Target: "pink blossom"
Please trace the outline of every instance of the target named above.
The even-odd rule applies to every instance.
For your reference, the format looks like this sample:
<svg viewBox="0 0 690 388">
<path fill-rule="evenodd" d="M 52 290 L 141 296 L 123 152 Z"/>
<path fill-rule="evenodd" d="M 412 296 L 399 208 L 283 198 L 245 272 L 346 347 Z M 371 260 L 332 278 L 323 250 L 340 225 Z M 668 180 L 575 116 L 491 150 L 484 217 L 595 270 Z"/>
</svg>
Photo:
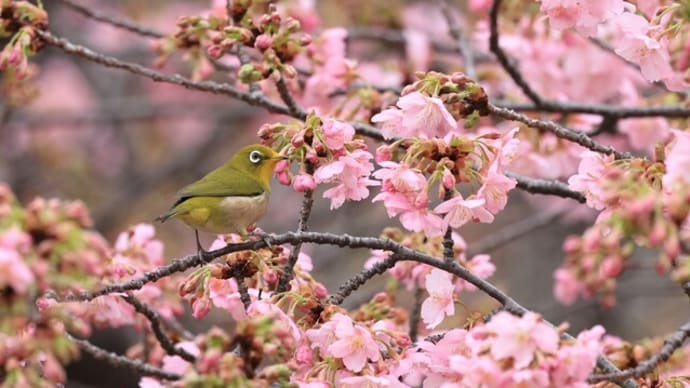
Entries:
<svg viewBox="0 0 690 388">
<path fill-rule="evenodd" d="M 139 388 L 165 388 L 165 385 L 161 384 L 159 381 L 154 378 L 150 377 L 142 377 L 139 382 Z"/>
<path fill-rule="evenodd" d="M 498 360 L 512 358 L 516 369 L 520 369 L 529 365 L 533 359 L 536 351 L 542 351 L 548 353 L 554 353 L 558 350 L 559 337 L 558 332 L 543 321 L 539 315 L 529 312 L 521 317 L 517 317 L 507 312 L 503 311 L 496 314 L 486 325 L 485 329 L 495 335 L 490 347 L 492 356 Z"/>
<path fill-rule="evenodd" d="M 574 273 L 570 269 L 559 268 L 554 273 L 555 282 L 554 287 L 554 295 L 558 301 L 566 305 L 570 305 L 575 302 L 578 295 L 582 292 L 584 285 L 581 281 L 577 279 Z"/>
<path fill-rule="evenodd" d="M 600 349 L 600 342 L 604 333 L 604 328 L 598 325 L 590 329 L 581 332 L 574 343 L 561 347 L 558 352 L 554 361 L 554 368 L 552 374 L 553 385 L 557 386 L 588 387 L 584 383 L 595 366 Z"/>
<path fill-rule="evenodd" d="M 446 315 L 450 316 L 455 313 L 455 307 L 453 295 L 454 287 L 451 281 L 451 275 L 444 271 L 434 268 L 426 277 L 426 283 L 425 287 L 430 296 L 422 303 L 421 310 L 421 315 L 422 319 L 426 324 L 430 330 L 440 324 Z"/>
<path fill-rule="evenodd" d="M 440 214 L 445 214 L 444 220 L 450 226 L 454 228 L 458 228 L 470 221 L 489 223 L 493 221 L 494 217 L 485 207 L 486 200 L 482 198 L 465 199 L 459 194 L 454 197 L 437 205 L 433 212 Z"/>
<path fill-rule="evenodd" d="M 351 320 L 342 320 L 337 323 L 335 330 L 337 340 L 329 346 L 329 352 L 335 357 L 342 359 L 347 369 L 356 373 L 361 371 L 368 360 L 377 361 L 381 358 L 378 346 L 368 329 L 357 324 L 353 324 Z"/>
<path fill-rule="evenodd" d="M 563 29 L 571 27 L 575 27 L 581 32 L 587 35 L 592 35 L 596 33 L 596 26 L 602 22 L 613 17 L 623 12 L 624 8 L 624 4 L 623 0 L 541 0 L 541 10 L 549 16 L 549 21 L 554 28 Z"/>
<path fill-rule="evenodd" d="M 490 277 L 495 273 L 496 267 L 491 261 L 491 257 L 487 254 L 474 255 L 471 260 L 464 261 L 463 266 L 470 270 L 473 274 L 482 279 L 486 279 Z M 455 284 L 455 291 L 459 292 L 463 290 L 472 291 L 477 290 L 476 286 L 462 279 L 458 278 Z"/>
<path fill-rule="evenodd" d="M 308 174 L 300 174 L 295 176 L 293 180 L 293 187 L 295 191 L 300 192 L 312 191 L 316 188 L 316 184 L 315 180 L 313 176 Z"/>
<path fill-rule="evenodd" d="M 408 61 L 410 62 L 412 71 L 428 71 L 431 59 L 431 46 L 427 35 L 419 31 L 407 29 L 402 32 L 406 43 L 405 50 Z"/>
<path fill-rule="evenodd" d="M 174 373 L 183 374 L 188 371 L 191 366 L 190 363 L 179 356 L 173 355 L 175 356 L 167 355 L 163 357 L 162 364 L 162 369 L 166 371 Z M 184 350 L 188 353 L 196 357 L 200 355 L 200 350 L 194 342 L 190 341 L 182 341 L 175 345 L 176 348 Z"/>
<path fill-rule="evenodd" d="M 380 130 L 385 139 L 390 139 L 398 136 L 405 137 L 410 137 L 412 134 L 405 133 L 402 126 L 403 113 L 399 109 L 393 108 L 388 108 L 373 116 L 370 120 L 374 123 L 381 123 Z"/>
<path fill-rule="evenodd" d="M 276 178 L 278 182 L 284 185 L 289 185 L 291 180 L 290 178 L 289 165 L 290 165 L 288 160 L 280 160 L 276 165 L 274 171 Z"/>
<path fill-rule="evenodd" d="M 15 250 L 19 252 L 25 252 L 31 246 L 32 240 L 30 235 L 21 230 L 18 227 L 14 226 L 10 228 L 5 230 L 0 233 L 0 248 L 2 247 L 7 248 L 11 250 Z"/>
<path fill-rule="evenodd" d="M 338 383 L 338 387 L 347 388 L 373 388 L 388 387 L 393 385 L 393 381 L 385 377 L 366 375 L 361 376 L 353 376 L 340 379 Z"/>
<path fill-rule="evenodd" d="M 233 319 L 237 321 L 244 319 L 247 317 L 244 306 L 241 300 L 236 280 L 234 278 L 224 279 L 211 278 L 208 283 L 209 293 L 209 298 L 215 307 L 224 309 L 229 311 Z M 249 289 L 250 297 L 256 299 L 258 296 L 258 291 L 253 288 Z"/>
<path fill-rule="evenodd" d="M 403 96 L 398 100 L 397 105 L 403 112 L 402 123 L 403 127 L 415 132 L 421 137 L 443 137 L 450 132 L 457 128 L 457 122 L 453 117 L 446 109 L 443 103 L 439 98 L 427 96 L 419 92 L 413 92 Z"/>
<path fill-rule="evenodd" d="M 355 133 L 355 129 L 348 123 L 331 119 L 326 119 L 322 125 L 322 129 L 324 136 L 324 140 L 329 149 L 334 150 L 341 150 L 346 142 L 351 141 Z"/>
<path fill-rule="evenodd" d="M 487 175 L 484 179 L 482 186 L 477 193 L 477 197 L 485 199 L 485 209 L 495 215 L 507 205 L 507 193 L 515 187 L 517 183 L 515 179 L 506 176 L 498 170 L 498 164 L 494 163 L 490 167 Z"/>
<path fill-rule="evenodd" d="M 636 149 L 649 151 L 653 150 L 658 141 L 666 140 L 670 134 L 668 120 L 664 118 L 659 117 L 655 118 L 643 118 L 625 119 L 618 122 L 618 131 L 627 135 L 631 146 Z"/>
<path fill-rule="evenodd" d="M 666 148 L 666 156 L 664 162 L 666 167 L 666 171 L 662 178 L 662 183 L 664 190 L 669 191 L 673 189 L 674 185 L 679 184 L 686 184 L 690 183 L 690 176 L 687 174 L 690 169 L 690 144 L 690 132 L 687 131 L 673 130 L 674 139 Z"/>
<path fill-rule="evenodd" d="M 568 180 L 569 187 L 574 190 L 582 192 L 585 196 L 587 201 L 587 205 L 595 209 L 600 210 L 605 207 L 605 191 L 602 185 L 603 181 L 602 179 L 608 166 L 613 160 L 613 155 L 604 156 L 589 150 L 581 154 L 581 160 L 578 169 L 578 173 L 570 177 Z"/>
<path fill-rule="evenodd" d="M 353 200 L 357 201 L 366 198 L 369 194 L 368 186 L 378 185 L 378 182 L 369 179 L 369 175 L 373 169 L 373 165 L 370 161 L 373 157 L 368 151 L 357 149 L 348 154 L 342 156 L 331 163 L 321 166 L 315 171 L 314 176 L 317 183 L 334 183 L 336 186 L 325 191 L 323 197 L 331 199 L 331 209 L 339 208 L 343 204 L 345 200 Z"/>
<path fill-rule="evenodd" d="M 22 258 L 16 250 L 3 247 L 5 246 L 0 246 L 0 288 L 4 288 L 6 286 L 10 286 L 14 292 L 21 295 L 26 293 L 31 285 L 35 282 L 34 275 L 28 266 L 24 263 Z"/>
</svg>

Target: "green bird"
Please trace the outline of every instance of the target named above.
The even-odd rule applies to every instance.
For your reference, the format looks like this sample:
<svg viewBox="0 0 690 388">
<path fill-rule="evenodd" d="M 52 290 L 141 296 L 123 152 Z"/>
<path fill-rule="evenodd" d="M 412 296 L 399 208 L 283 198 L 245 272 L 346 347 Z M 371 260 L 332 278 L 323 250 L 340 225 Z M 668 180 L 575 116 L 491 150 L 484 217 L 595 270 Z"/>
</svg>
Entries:
<svg viewBox="0 0 690 388">
<path fill-rule="evenodd" d="M 277 162 L 286 158 L 280 155 L 270 148 L 259 144 L 252 144 L 244 147 L 234 154 L 229 161 L 209 173 L 199 180 L 181 189 L 177 194 L 177 199 L 169 211 L 157 217 L 156 221 L 164 222 L 171 218 L 178 218 L 195 230 L 196 241 L 199 251 L 204 252 L 199 241 L 198 230 L 215 234 L 236 233 L 246 237 L 248 226 L 258 221 L 267 211 L 270 195 L 270 180 Z"/>
</svg>

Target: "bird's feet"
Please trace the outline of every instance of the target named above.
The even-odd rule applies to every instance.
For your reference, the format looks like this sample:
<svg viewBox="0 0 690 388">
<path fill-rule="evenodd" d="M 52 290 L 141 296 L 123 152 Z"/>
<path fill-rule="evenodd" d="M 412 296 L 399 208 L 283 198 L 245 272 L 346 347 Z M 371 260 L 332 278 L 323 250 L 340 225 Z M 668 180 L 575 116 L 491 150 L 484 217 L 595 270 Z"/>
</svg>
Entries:
<svg viewBox="0 0 690 388">
<path fill-rule="evenodd" d="M 249 232 L 248 235 L 249 237 L 254 239 L 257 240 L 259 239 L 263 241 L 268 249 L 272 249 L 273 245 L 271 243 L 271 236 L 267 233 L 263 232 L 260 228 L 256 228 Z"/>
<path fill-rule="evenodd" d="M 197 249 L 197 254 L 200 260 L 205 261 L 205 259 L 208 253 L 208 251 L 204 250 L 202 246 L 201 245 L 199 238 L 198 232 L 195 228 L 195 233 Z"/>
</svg>

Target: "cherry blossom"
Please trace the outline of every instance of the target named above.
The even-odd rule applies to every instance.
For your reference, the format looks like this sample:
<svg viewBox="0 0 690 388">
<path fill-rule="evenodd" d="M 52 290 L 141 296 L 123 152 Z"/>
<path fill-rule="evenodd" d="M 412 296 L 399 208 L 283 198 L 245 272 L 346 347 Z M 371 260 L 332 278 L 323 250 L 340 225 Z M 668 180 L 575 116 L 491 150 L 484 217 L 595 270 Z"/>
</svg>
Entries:
<svg viewBox="0 0 690 388">
<path fill-rule="evenodd" d="M 426 323 L 428 328 L 433 328 L 440 324 L 446 315 L 450 316 L 454 314 L 455 308 L 453 295 L 454 287 L 451 281 L 450 276 L 447 272 L 437 269 L 433 269 L 430 273 L 426 275 L 426 289 L 430 296 L 422 303 L 421 310 L 421 314 L 422 320 Z"/>
</svg>

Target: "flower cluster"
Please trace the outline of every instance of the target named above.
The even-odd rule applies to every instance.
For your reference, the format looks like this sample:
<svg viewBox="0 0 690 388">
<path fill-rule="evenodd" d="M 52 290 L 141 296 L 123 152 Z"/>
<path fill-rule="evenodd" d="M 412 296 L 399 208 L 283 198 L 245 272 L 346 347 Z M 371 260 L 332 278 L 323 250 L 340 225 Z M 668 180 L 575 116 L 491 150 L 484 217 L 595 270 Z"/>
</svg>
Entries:
<svg viewBox="0 0 690 388">
<path fill-rule="evenodd" d="M 331 183 L 332 187 L 325 191 L 323 197 L 331 200 L 331 209 L 339 208 L 347 200 L 359 201 L 369 196 L 369 187 L 378 183 L 369 178 L 374 166 L 371 161 L 373 157 L 362 140 L 354 137 L 355 131 L 351 124 L 333 119 L 322 119 L 311 114 L 303 125 L 264 125 L 258 132 L 265 143 L 273 145 L 299 164 L 300 172 L 293 178 L 287 161 L 280 163 L 276 168 L 279 181 L 284 184 L 292 183 L 295 190 L 300 192 L 313 191 L 317 184 Z"/>
<path fill-rule="evenodd" d="M 435 269 L 425 264 L 404 261 L 396 263 L 388 272 L 393 278 L 402 282 L 409 291 L 417 288 L 426 289 L 430 296 L 422 304 L 421 316 L 428 328 L 435 328 L 445 317 L 454 315 L 455 295 L 463 290 L 472 291 L 476 290 L 475 286 L 462 279 L 452 279 L 449 273 Z M 443 245 L 442 238 L 438 237 L 429 238 L 421 233 L 406 233 L 396 228 L 387 228 L 381 236 L 397 242 L 405 246 L 433 256 L 439 257 L 443 256 Z M 462 237 L 454 233 L 452 237 L 454 242 L 453 249 L 454 260 L 480 278 L 485 279 L 491 276 L 495 271 L 495 265 L 491 263 L 489 255 L 479 254 L 468 259 L 465 254 L 467 246 Z M 376 250 L 372 252 L 372 257 L 366 262 L 365 267 L 370 268 L 377 263 L 385 260 L 390 256 L 390 252 Z"/>
<path fill-rule="evenodd" d="M 439 386 L 472 387 L 480 386 L 493 387 L 526 386 L 533 387 L 587 387 L 586 380 L 595 364 L 604 330 L 599 326 L 580 333 L 575 341 L 560 341 L 558 330 L 545 323 L 538 315 L 530 312 L 519 318 L 506 312 L 499 312 L 485 324 L 475 326 L 468 330 L 454 329 L 446 332 L 438 342 L 422 341 L 408 352 L 400 362 L 400 369 L 407 371 L 403 381 L 410 385 Z"/>
<path fill-rule="evenodd" d="M 687 132 L 673 130 L 674 138 L 664 149 L 657 149 L 657 162 L 638 159 L 617 161 L 588 151 L 583 154 L 578 173 L 569 179 L 570 187 L 585 194 L 588 205 L 602 211 L 595 224 L 580 237 L 572 236 L 565 241 L 564 248 L 567 255 L 565 265 L 555 272 L 555 295 L 562 303 L 570 304 L 579 296 L 589 298 L 598 293 L 602 295 L 605 307 L 615 304 L 615 281 L 622 272 L 628 259 L 638 245 L 659 249 L 657 269 L 661 274 L 670 271 L 672 278 L 682 282 L 690 278 L 690 258 L 681 249 L 680 242 L 687 233 L 687 219 L 690 212 L 687 171 L 690 166 L 690 160 L 682 147 L 686 147 L 690 138 Z"/>
<path fill-rule="evenodd" d="M 511 130 L 502 135 L 492 132 L 471 136 L 451 136 L 446 141 L 439 139 L 402 139 L 389 146 L 381 146 L 377 151 L 377 160 L 382 167 L 374 172 L 374 177 L 381 180 L 381 191 L 372 201 L 382 201 L 390 217 L 399 216 L 402 226 L 413 232 L 423 231 L 431 237 L 442 235 L 448 227 L 457 228 L 470 221 L 490 223 L 496 214 L 504 208 L 507 202 L 507 193 L 516 186 L 516 181 L 504 175 L 504 168 L 511 163 L 518 141 L 513 137 L 518 130 Z M 480 187 L 472 194 L 464 197 L 457 188 L 456 183 L 466 183 Z M 438 188 L 439 197 L 445 201 L 430 209 L 430 195 L 435 184 Z M 404 152 L 398 163 L 391 160 L 396 152 Z"/>
</svg>

